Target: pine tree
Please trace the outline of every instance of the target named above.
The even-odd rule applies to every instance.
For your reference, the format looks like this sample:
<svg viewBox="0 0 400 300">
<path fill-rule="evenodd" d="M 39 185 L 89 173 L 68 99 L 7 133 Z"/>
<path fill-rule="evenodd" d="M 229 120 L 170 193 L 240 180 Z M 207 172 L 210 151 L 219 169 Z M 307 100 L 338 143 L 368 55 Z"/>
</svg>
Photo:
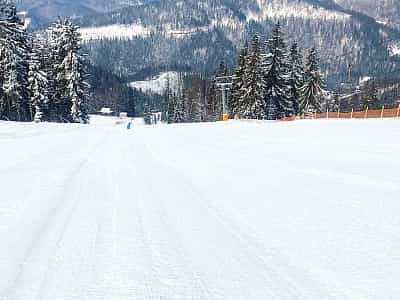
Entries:
<svg viewBox="0 0 400 300">
<path fill-rule="evenodd" d="M 48 52 L 47 56 L 48 63 L 46 67 L 46 72 L 48 76 L 49 104 L 49 117 L 52 121 L 63 122 L 72 122 L 89 123 L 89 111 L 88 94 L 89 86 L 87 82 L 88 75 L 83 55 L 81 53 L 81 48 L 80 43 L 81 39 L 78 27 L 71 23 L 70 19 L 60 20 L 49 27 L 47 35 L 48 37 Z"/>
<path fill-rule="evenodd" d="M 67 19 L 64 23 L 63 40 L 65 41 L 64 46 L 65 56 L 61 64 L 61 68 L 65 77 L 66 84 L 65 97 L 71 104 L 70 113 L 70 118 L 73 122 L 84 123 L 88 123 L 89 119 L 88 110 L 89 112 L 88 101 L 88 93 L 87 93 L 89 86 L 86 80 L 87 78 L 87 73 L 85 69 L 84 61 L 83 57 L 80 53 L 81 49 L 80 44 L 81 39 L 80 34 L 78 31 L 78 27 L 74 25 Z"/>
<path fill-rule="evenodd" d="M 152 123 L 152 118 L 151 109 L 149 103 L 146 102 L 144 105 L 143 112 L 144 123 L 147 125 L 151 125 Z"/>
<path fill-rule="evenodd" d="M 304 84 L 302 88 L 302 93 L 301 108 L 302 112 L 306 114 L 314 112 L 317 112 L 321 110 L 321 101 L 323 94 L 323 89 L 324 85 L 323 78 L 320 71 L 319 62 L 319 57 L 316 48 L 311 48 L 307 56 L 306 68 L 305 75 L 305 80 Z"/>
<path fill-rule="evenodd" d="M 301 53 L 297 45 L 297 43 L 293 43 L 290 50 L 289 61 L 289 98 L 295 115 L 299 115 L 300 111 L 301 91 L 302 87 L 304 83 L 304 68 Z"/>
<path fill-rule="evenodd" d="M 43 51 L 44 51 L 42 41 L 37 40 L 34 44 L 30 60 L 29 77 L 29 87 L 31 95 L 31 103 L 33 111 L 34 117 L 34 122 L 39 122 L 47 119 L 47 107 L 48 103 L 47 86 L 48 86 L 47 75 L 44 71 L 42 66 L 42 60 L 41 62 Z"/>
<path fill-rule="evenodd" d="M 242 101 L 244 97 L 245 86 L 246 80 L 246 66 L 248 51 L 247 41 L 245 45 L 240 52 L 238 65 L 234 73 L 232 83 L 231 96 L 230 105 L 229 103 L 230 111 L 232 116 L 240 115 L 242 111 Z"/>
<path fill-rule="evenodd" d="M 280 24 L 278 22 L 273 29 L 271 38 L 267 41 L 266 46 L 267 53 L 264 58 L 263 66 L 264 72 L 264 87 L 265 91 L 264 96 L 266 108 L 266 117 L 271 120 L 294 115 L 294 109 L 289 96 L 289 82 L 287 50 Z"/>
<path fill-rule="evenodd" d="M 164 94 L 162 99 L 161 108 L 162 116 L 162 120 L 168 123 L 169 123 L 169 107 L 171 95 L 171 86 L 170 77 L 171 76 L 167 75 L 167 80 L 165 90 L 164 89 Z"/>
<path fill-rule="evenodd" d="M 167 122 L 170 124 L 175 122 L 175 115 L 176 99 L 175 95 L 171 93 L 168 97 L 168 109 Z"/>
<path fill-rule="evenodd" d="M 190 118 L 192 122 L 201 122 L 202 120 L 202 109 L 201 96 L 201 92 L 199 91 L 195 91 L 196 93 L 194 96 L 192 103 L 191 116 L 191 118 Z"/>
<path fill-rule="evenodd" d="M 17 15 L 15 6 L 12 2 L 1 0 L 0 5 L 0 63 L 2 66 L 0 72 L 1 93 L 0 94 L 0 114 L 7 119 L 21 121 L 30 121 L 32 117 L 29 94 L 29 83 L 28 78 L 29 68 L 28 61 L 30 52 L 29 41 L 29 36 L 26 31 L 23 23 Z"/>
<path fill-rule="evenodd" d="M 366 83 L 365 87 L 363 88 L 362 109 L 364 110 L 369 109 L 369 110 L 373 109 L 377 109 L 380 108 L 380 103 L 378 95 L 378 90 L 376 85 L 375 80 L 370 80 L 370 81 Z"/>
<path fill-rule="evenodd" d="M 45 54 L 46 58 L 44 68 L 48 78 L 48 85 L 47 89 L 48 93 L 48 112 L 47 112 L 49 121 L 56 122 L 65 122 L 63 113 L 60 108 L 60 106 L 63 101 L 62 97 L 63 97 L 64 86 L 63 77 L 61 66 L 63 59 L 65 55 L 62 50 L 63 46 L 60 41 L 60 37 L 62 34 L 62 23 L 60 19 L 58 21 L 50 25 L 47 31 L 47 35 L 46 46 L 47 50 Z"/>
<path fill-rule="evenodd" d="M 261 55 L 259 38 L 256 34 L 252 40 L 251 49 L 246 62 L 246 66 L 245 75 L 246 81 L 243 88 L 244 88 L 243 97 L 241 101 L 241 114 L 243 118 L 252 119 L 265 119 L 265 108 L 263 100 L 263 79 L 261 69 Z"/>
<path fill-rule="evenodd" d="M 174 119 L 174 123 L 184 123 L 186 120 L 185 109 L 185 105 L 184 96 L 181 90 L 176 96 L 175 94 L 175 100 Z"/>
<path fill-rule="evenodd" d="M 210 83 L 210 84 L 207 91 L 206 108 L 207 121 L 210 122 L 214 122 L 219 120 L 218 97 L 219 98 L 218 94 L 219 92 L 218 88 L 217 88 L 215 79 L 213 79 Z"/>
</svg>

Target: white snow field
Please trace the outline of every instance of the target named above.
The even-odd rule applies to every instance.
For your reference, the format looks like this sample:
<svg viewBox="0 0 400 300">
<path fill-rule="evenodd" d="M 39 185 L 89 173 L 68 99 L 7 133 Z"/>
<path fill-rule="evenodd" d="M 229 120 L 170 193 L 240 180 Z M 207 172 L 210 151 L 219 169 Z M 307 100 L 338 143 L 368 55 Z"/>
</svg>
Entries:
<svg viewBox="0 0 400 300">
<path fill-rule="evenodd" d="M 225 123 L 146 126 L 135 126 L 130 132 L 122 125 L 117 126 L 113 119 L 94 118 L 92 125 L 25 124 L 0 122 L 0 300 L 170 299 L 400 299 L 400 120 L 328 120 L 272 123 L 260 122 L 229 122 Z"/>
</svg>

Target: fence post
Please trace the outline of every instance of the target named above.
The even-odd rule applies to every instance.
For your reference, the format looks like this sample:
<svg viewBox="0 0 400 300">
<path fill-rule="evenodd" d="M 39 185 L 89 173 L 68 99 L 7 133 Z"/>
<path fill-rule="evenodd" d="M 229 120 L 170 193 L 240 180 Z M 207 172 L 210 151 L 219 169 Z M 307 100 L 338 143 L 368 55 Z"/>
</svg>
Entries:
<svg viewBox="0 0 400 300">
<path fill-rule="evenodd" d="M 353 118 L 354 108 L 352 108 L 351 115 L 351 120 Z"/>
<path fill-rule="evenodd" d="M 365 118 L 369 117 L 368 116 L 368 112 L 369 108 L 367 105 L 364 117 Z"/>
<path fill-rule="evenodd" d="M 384 105 L 382 106 L 381 115 L 381 120 L 383 118 L 384 112 Z"/>
<path fill-rule="evenodd" d="M 339 120 L 340 116 L 340 106 L 338 109 L 337 117 Z"/>
<path fill-rule="evenodd" d="M 328 120 L 329 118 L 329 108 L 327 108 L 326 117 Z"/>
<path fill-rule="evenodd" d="M 397 111 L 397 118 L 399 118 L 400 116 L 400 103 Z"/>
</svg>

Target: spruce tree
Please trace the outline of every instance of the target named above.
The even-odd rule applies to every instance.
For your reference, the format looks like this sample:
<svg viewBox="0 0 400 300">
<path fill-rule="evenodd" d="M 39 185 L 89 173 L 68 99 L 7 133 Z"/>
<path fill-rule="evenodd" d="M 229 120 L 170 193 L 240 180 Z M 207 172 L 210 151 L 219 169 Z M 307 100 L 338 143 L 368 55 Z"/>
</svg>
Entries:
<svg viewBox="0 0 400 300">
<path fill-rule="evenodd" d="M 52 121 L 65 122 L 73 122 L 88 123 L 89 119 L 89 114 L 88 92 L 89 86 L 87 82 L 88 75 L 81 50 L 80 42 L 81 38 L 78 29 L 69 19 L 63 20 L 59 19 L 56 23 L 52 24 L 48 30 L 48 46 L 49 50 L 48 59 L 49 63 L 46 70 L 49 78 L 48 84 L 50 99 L 50 118 Z"/>
<path fill-rule="evenodd" d="M 234 73 L 232 81 L 231 98 L 229 106 L 232 117 L 237 115 L 240 116 L 242 111 L 242 102 L 245 89 L 246 77 L 245 78 L 246 72 L 246 66 L 248 51 L 248 46 L 246 41 L 245 46 L 241 49 L 239 57 L 238 65 Z"/>
<path fill-rule="evenodd" d="M 319 62 L 319 57 L 316 48 L 311 48 L 307 56 L 305 75 L 305 80 L 304 84 L 302 88 L 302 94 L 301 107 L 302 113 L 306 114 L 315 112 L 319 112 L 321 109 L 321 100 L 323 95 L 323 91 L 324 83 L 322 75 L 320 71 Z"/>
<path fill-rule="evenodd" d="M 202 109 L 201 96 L 201 92 L 199 91 L 194 91 L 196 92 L 193 99 L 192 104 L 191 115 L 190 120 L 191 118 L 191 122 L 201 122 L 202 120 Z"/>
<path fill-rule="evenodd" d="M 174 123 L 184 123 L 186 120 L 185 109 L 185 105 L 184 96 L 181 90 L 176 96 L 175 94 L 175 102 L 174 119 Z"/>
<path fill-rule="evenodd" d="M 362 108 L 363 110 L 370 109 L 376 109 L 380 108 L 380 102 L 378 96 L 378 90 L 376 85 L 375 80 L 371 80 L 366 83 L 364 88 L 363 89 Z"/>
<path fill-rule="evenodd" d="M 61 18 L 58 21 L 50 25 L 47 31 L 47 47 L 48 51 L 47 56 L 47 61 L 46 72 L 48 75 L 48 84 L 49 106 L 49 117 L 50 121 L 59 122 L 70 122 L 69 115 L 70 107 L 66 98 L 65 100 L 66 88 L 65 75 L 62 68 L 62 63 L 66 55 L 64 50 L 65 44 L 62 38 L 63 36 L 63 24 Z M 67 105 L 67 109 L 63 108 Z"/>
<path fill-rule="evenodd" d="M 0 96 L 0 113 L 2 117 L 10 120 L 25 121 L 31 121 L 32 115 L 30 104 L 28 72 L 29 74 L 29 67 L 28 63 L 30 51 L 29 42 L 29 36 L 26 31 L 23 23 L 17 15 L 16 8 L 12 2 L 2 0 L 0 3 L 0 62 L 1 65 L 0 74 L 1 91 Z"/>
<path fill-rule="evenodd" d="M 216 85 L 215 77 L 210 83 L 210 84 L 207 91 L 206 108 L 207 121 L 212 122 L 218 121 L 219 120 L 218 107 L 218 93 L 220 93 Z"/>
<path fill-rule="evenodd" d="M 168 119 L 169 111 L 169 106 L 171 95 L 171 88 L 170 77 L 171 76 L 167 75 L 166 87 L 165 88 L 162 100 L 161 107 L 162 117 L 162 121 L 169 123 L 169 117 Z"/>
<path fill-rule="evenodd" d="M 287 50 L 280 24 L 278 22 L 273 29 L 271 38 L 266 42 L 266 54 L 263 62 L 265 91 L 264 93 L 267 119 L 273 120 L 279 118 L 290 116 L 294 114 L 293 106 L 289 96 L 289 82 Z"/>
<path fill-rule="evenodd" d="M 89 112 L 88 101 L 88 93 L 87 93 L 89 86 L 86 80 L 87 78 L 87 73 L 85 69 L 84 60 L 80 52 L 81 50 L 80 43 L 81 39 L 80 34 L 78 31 L 78 27 L 74 25 L 67 19 L 64 23 L 63 37 L 65 56 L 61 65 L 62 72 L 65 76 L 66 88 L 64 96 L 70 104 L 69 118 L 74 122 L 83 123 L 88 123 L 89 119 L 88 110 Z"/>
<path fill-rule="evenodd" d="M 265 119 L 265 108 L 263 100 L 263 78 L 261 70 L 261 57 L 260 44 L 258 35 L 255 35 L 252 40 L 251 49 L 246 61 L 245 78 L 244 90 L 242 100 L 240 100 L 241 104 L 241 114 L 243 118 L 250 119 Z"/>
<path fill-rule="evenodd" d="M 304 69 L 302 57 L 301 53 L 297 45 L 297 43 L 293 43 L 290 49 L 289 60 L 289 98 L 295 115 L 299 115 L 300 113 L 301 90 L 304 83 Z"/>
<path fill-rule="evenodd" d="M 47 110 L 48 100 L 47 88 L 48 84 L 47 75 L 44 71 L 42 61 L 43 57 L 42 56 L 44 51 L 42 41 L 37 40 L 34 44 L 30 60 L 29 80 L 31 97 L 31 103 L 35 122 L 39 122 L 44 120 L 48 120 Z"/>
<path fill-rule="evenodd" d="M 168 97 L 168 107 L 167 122 L 170 124 L 175 122 L 175 115 L 176 99 L 175 94 L 170 93 Z"/>
</svg>

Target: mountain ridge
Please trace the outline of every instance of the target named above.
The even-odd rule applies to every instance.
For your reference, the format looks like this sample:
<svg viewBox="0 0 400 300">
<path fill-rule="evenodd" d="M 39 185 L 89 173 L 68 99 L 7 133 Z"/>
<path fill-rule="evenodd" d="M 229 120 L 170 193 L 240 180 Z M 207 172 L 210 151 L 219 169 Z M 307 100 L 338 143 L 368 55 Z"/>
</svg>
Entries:
<svg viewBox="0 0 400 300">
<path fill-rule="evenodd" d="M 143 76 L 153 75 L 159 71 L 170 71 L 181 69 L 210 74 L 223 58 L 230 66 L 234 65 L 239 47 L 253 34 L 259 34 L 265 39 L 274 23 L 279 21 L 285 26 L 288 41 L 298 41 L 302 48 L 308 48 L 315 45 L 321 51 L 323 67 L 328 77 L 328 85 L 334 86 L 352 76 L 352 80 L 365 76 L 374 76 L 399 70 L 400 66 L 396 53 L 389 49 L 395 49 L 400 41 L 400 33 L 396 28 L 377 21 L 374 17 L 341 5 L 338 1 L 328 0 L 218 0 L 184 1 L 160 0 L 158 1 L 114 1 L 112 5 L 107 6 L 103 1 L 97 1 L 97 6 L 89 5 L 90 9 L 96 8 L 96 12 L 90 11 L 82 13 L 86 16 L 75 16 L 75 22 L 84 28 L 85 45 L 90 54 L 93 64 L 108 68 L 114 73 L 131 79 L 140 77 L 144 70 L 155 69 L 153 74 L 146 72 Z M 77 1 L 63 1 L 76 5 Z M 216 50 L 209 46 L 214 45 Z M 92 0 L 88 4 L 96 2 Z"/>
</svg>

